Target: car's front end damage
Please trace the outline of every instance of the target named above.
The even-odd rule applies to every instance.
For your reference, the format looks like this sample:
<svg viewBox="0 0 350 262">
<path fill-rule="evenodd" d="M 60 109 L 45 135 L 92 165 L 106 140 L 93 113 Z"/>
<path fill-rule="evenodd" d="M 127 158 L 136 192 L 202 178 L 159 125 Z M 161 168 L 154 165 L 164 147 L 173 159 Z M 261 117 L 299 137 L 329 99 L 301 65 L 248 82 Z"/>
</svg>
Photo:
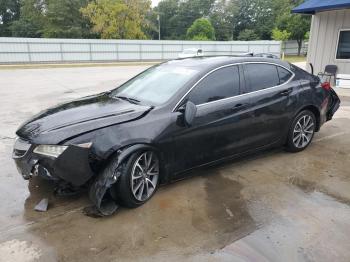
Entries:
<svg viewBox="0 0 350 262">
<path fill-rule="evenodd" d="M 89 189 L 89 196 L 94 205 L 95 215 L 108 215 L 114 213 L 118 206 L 115 202 L 106 203 L 109 188 L 117 181 L 117 176 L 103 177 L 103 170 L 106 158 L 112 155 L 119 156 L 123 151 L 118 143 L 119 138 L 114 135 L 113 127 L 132 120 L 141 118 L 152 109 L 148 106 L 134 105 L 124 101 L 113 99 L 106 94 L 102 94 L 67 103 L 40 113 L 22 125 L 16 132 L 17 138 L 14 145 L 12 156 L 19 172 L 25 180 L 35 176 L 54 181 L 57 185 L 59 192 L 75 191 L 79 192 L 83 189 Z M 100 139 L 103 135 L 106 139 Z"/>
<path fill-rule="evenodd" d="M 37 176 L 57 183 L 57 188 L 65 187 L 71 190 L 74 189 L 79 192 L 82 187 L 88 188 L 89 197 L 93 205 L 84 209 L 85 214 L 92 216 L 107 216 L 113 214 L 118 209 L 118 205 L 113 197 L 113 192 L 109 191 L 117 181 L 120 175 L 123 161 L 131 154 L 136 151 L 143 149 L 149 149 L 150 145 L 142 144 L 132 145 L 117 151 L 114 155 L 116 160 L 113 164 L 113 173 L 100 171 L 96 172 L 93 165 L 98 162 L 91 149 L 93 143 L 88 143 L 73 145 L 34 145 L 18 137 L 14 143 L 13 156 L 18 170 L 22 177 L 27 180 L 33 177 Z"/>
<path fill-rule="evenodd" d="M 33 176 L 39 176 L 43 178 L 55 181 L 64 181 L 76 186 L 84 185 L 94 174 L 91 168 L 89 160 L 91 158 L 90 151 L 91 144 L 88 143 L 79 145 L 36 145 L 17 137 L 13 151 L 13 159 L 14 159 L 18 170 L 24 179 L 28 179 Z"/>
<path fill-rule="evenodd" d="M 102 174 L 100 176 L 95 173 L 90 165 L 94 162 L 91 150 L 92 143 L 88 143 L 77 145 L 69 145 L 65 146 L 59 145 L 33 145 L 21 138 L 17 138 L 13 150 L 13 156 L 18 170 L 24 179 L 29 179 L 36 176 L 56 182 L 58 188 L 62 189 L 62 185 L 69 189 L 70 193 L 74 189 L 79 192 L 81 187 L 88 185 L 90 198 L 94 205 L 91 207 L 86 208 L 86 214 L 97 216 L 111 215 L 117 210 L 118 206 L 116 202 L 108 196 L 108 190 L 113 184 L 117 182 L 118 175 L 106 177 Z"/>
</svg>

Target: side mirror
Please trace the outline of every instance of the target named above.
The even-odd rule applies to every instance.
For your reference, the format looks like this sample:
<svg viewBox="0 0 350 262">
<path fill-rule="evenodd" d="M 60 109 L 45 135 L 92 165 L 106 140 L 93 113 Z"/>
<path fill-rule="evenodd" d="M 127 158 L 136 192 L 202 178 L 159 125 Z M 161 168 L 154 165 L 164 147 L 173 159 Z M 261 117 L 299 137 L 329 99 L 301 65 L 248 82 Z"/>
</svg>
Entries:
<svg viewBox="0 0 350 262">
<path fill-rule="evenodd" d="M 191 126 L 192 123 L 196 115 L 197 109 L 196 105 L 190 101 L 187 101 L 187 102 L 184 109 L 184 121 L 187 126 Z"/>
</svg>

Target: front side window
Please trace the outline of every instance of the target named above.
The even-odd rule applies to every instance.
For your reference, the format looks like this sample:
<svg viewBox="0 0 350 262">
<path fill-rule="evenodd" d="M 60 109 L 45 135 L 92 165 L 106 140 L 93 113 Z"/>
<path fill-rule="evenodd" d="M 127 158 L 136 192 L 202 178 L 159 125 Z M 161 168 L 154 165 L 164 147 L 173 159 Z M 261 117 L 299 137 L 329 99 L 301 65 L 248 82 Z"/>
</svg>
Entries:
<svg viewBox="0 0 350 262">
<path fill-rule="evenodd" d="M 246 76 L 250 92 L 261 90 L 279 85 L 280 81 L 277 69 L 275 65 L 260 63 L 261 64 L 256 63 L 258 64 L 251 63 L 253 64 L 247 64 L 243 67 L 245 67 L 245 76 Z"/>
<path fill-rule="evenodd" d="M 197 105 L 206 103 L 234 96 L 239 95 L 240 91 L 239 86 L 239 73 L 238 66 L 230 66 L 223 68 L 219 69 L 210 74 L 201 81 L 190 93 L 188 99 L 190 101 Z"/>
<path fill-rule="evenodd" d="M 146 104 L 155 105 L 160 105 L 165 103 L 181 89 L 188 82 L 198 74 L 198 71 L 191 68 L 178 67 L 172 66 L 161 65 L 159 66 L 153 67 L 143 72 L 139 75 L 119 87 L 112 92 L 112 97 L 119 97 Z"/>
<path fill-rule="evenodd" d="M 350 59 L 350 30 L 341 30 L 339 34 L 338 46 L 337 50 L 336 59 Z"/>
</svg>

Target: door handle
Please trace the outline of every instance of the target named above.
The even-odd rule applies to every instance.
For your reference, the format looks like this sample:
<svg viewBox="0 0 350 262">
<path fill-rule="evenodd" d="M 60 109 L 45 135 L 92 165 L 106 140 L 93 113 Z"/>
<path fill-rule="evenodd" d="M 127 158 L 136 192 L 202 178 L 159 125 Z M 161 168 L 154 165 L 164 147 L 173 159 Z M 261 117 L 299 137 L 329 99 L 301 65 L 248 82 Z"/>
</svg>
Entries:
<svg viewBox="0 0 350 262">
<path fill-rule="evenodd" d="M 292 88 L 289 88 L 280 92 L 280 95 L 285 96 L 289 95 L 293 90 Z"/>
</svg>

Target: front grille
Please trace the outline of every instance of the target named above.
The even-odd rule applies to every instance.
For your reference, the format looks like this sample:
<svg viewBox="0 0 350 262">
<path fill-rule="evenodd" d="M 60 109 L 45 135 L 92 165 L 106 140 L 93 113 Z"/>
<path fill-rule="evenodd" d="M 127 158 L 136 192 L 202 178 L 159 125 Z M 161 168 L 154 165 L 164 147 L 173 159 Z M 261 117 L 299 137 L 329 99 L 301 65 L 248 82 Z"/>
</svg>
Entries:
<svg viewBox="0 0 350 262">
<path fill-rule="evenodd" d="M 17 138 L 15 141 L 13 152 L 13 157 L 20 158 L 18 157 L 23 157 L 29 149 L 30 149 L 31 145 L 30 143 L 20 138 Z"/>
</svg>

